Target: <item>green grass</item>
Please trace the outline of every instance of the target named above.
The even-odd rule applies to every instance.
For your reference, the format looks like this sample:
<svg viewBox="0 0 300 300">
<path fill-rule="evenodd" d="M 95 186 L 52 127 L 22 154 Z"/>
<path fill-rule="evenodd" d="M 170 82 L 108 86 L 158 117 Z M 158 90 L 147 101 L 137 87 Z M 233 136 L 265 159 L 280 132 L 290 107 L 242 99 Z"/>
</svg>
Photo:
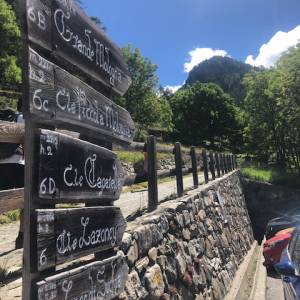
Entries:
<svg viewBox="0 0 300 300">
<path fill-rule="evenodd" d="M 8 212 L 4 214 L 0 215 L 0 224 L 6 224 L 16 221 L 20 219 L 20 210 L 14 210 L 9 212 Z"/>
<path fill-rule="evenodd" d="M 134 163 L 132 164 L 138 163 L 142 161 L 144 161 L 144 153 L 139 151 L 115 151 L 117 155 L 120 160 L 121 161 L 125 163 Z M 172 158 L 173 156 L 173 154 L 165 153 L 159 153 L 158 152 L 157 157 L 158 160 Z"/>
<path fill-rule="evenodd" d="M 252 165 L 248 165 L 241 168 L 241 172 L 243 176 L 252 180 L 254 180 L 272 183 L 272 184 L 281 185 L 292 188 L 299 188 L 300 186 L 300 176 L 295 173 L 291 173 L 287 172 L 284 170 L 275 168 L 267 167 L 261 167 Z"/>
</svg>

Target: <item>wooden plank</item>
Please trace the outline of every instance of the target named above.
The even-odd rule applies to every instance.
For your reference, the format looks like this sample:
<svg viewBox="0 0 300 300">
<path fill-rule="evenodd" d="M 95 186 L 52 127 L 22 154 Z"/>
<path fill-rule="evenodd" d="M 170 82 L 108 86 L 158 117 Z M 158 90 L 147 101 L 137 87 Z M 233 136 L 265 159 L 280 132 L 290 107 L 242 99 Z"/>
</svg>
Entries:
<svg viewBox="0 0 300 300">
<path fill-rule="evenodd" d="M 47 269 L 58 264 L 66 262 L 82 256 L 114 248 L 120 245 L 123 234 L 126 228 L 126 222 L 119 207 L 94 207 L 84 208 L 45 210 L 37 210 L 37 263 L 39 271 Z"/>
<path fill-rule="evenodd" d="M 25 125 L 12 122 L 0 121 L 0 143 L 8 143 L 23 144 L 25 132 L 24 126 Z"/>
<path fill-rule="evenodd" d="M 79 68 L 88 75 L 108 86 L 121 95 L 125 94 L 132 82 L 128 70 L 126 63 L 121 51 L 91 19 L 75 4 L 73 0 L 27 0 L 27 17 L 28 37 L 31 42 L 45 49 L 50 51 L 60 58 L 61 62 L 65 61 Z"/>
<path fill-rule="evenodd" d="M 37 283 L 35 289 L 36 287 L 37 300 L 46 300 L 87 299 L 102 299 L 111 300 L 123 292 L 127 278 L 129 269 L 127 265 L 123 254 L 119 253 L 118 255 L 105 260 L 91 263 L 73 270 L 49 277 Z"/>
<path fill-rule="evenodd" d="M 73 202 L 84 202 L 88 200 L 109 200 L 113 201 L 119 198 L 124 182 L 124 172 L 117 158 L 116 154 L 109 150 L 99 146 L 52 131 L 46 130 L 40 130 L 40 136 L 39 175 L 39 197 L 44 204 L 46 199 L 52 203 Z"/>
<path fill-rule="evenodd" d="M 23 208 L 24 202 L 24 190 L 25 189 L 21 188 L 20 189 L 6 190 L 0 191 L 0 214 L 3 214 L 13 210 L 19 209 Z"/>
<path fill-rule="evenodd" d="M 52 30 L 51 26 L 52 20 L 52 15 L 51 0 L 26 0 L 27 22 L 28 38 L 34 43 L 48 50 L 52 51 L 52 39 L 51 41 Z"/>
<path fill-rule="evenodd" d="M 121 107 L 115 104 L 110 100 L 74 76 L 52 63 L 42 57 L 32 49 L 30 49 L 29 56 L 30 92 L 30 100 L 26 107 L 25 114 L 30 114 L 35 120 L 55 126 L 60 127 L 64 126 L 71 129 L 74 128 L 84 134 L 88 129 L 98 134 L 99 139 L 125 143 L 131 143 L 134 137 L 135 131 L 135 125 L 129 113 Z"/>
</svg>

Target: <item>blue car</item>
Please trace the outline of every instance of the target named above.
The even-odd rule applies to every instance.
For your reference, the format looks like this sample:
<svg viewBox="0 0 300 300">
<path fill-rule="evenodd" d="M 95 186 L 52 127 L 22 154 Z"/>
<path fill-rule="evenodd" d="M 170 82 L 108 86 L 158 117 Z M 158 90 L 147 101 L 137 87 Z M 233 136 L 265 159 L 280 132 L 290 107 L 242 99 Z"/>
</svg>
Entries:
<svg viewBox="0 0 300 300">
<path fill-rule="evenodd" d="M 289 245 L 285 249 L 282 254 L 280 262 L 275 265 L 275 270 L 280 274 L 283 283 L 285 300 L 300 300 L 300 227 L 298 226 L 294 231 L 291 239 Z"/>
</svg>

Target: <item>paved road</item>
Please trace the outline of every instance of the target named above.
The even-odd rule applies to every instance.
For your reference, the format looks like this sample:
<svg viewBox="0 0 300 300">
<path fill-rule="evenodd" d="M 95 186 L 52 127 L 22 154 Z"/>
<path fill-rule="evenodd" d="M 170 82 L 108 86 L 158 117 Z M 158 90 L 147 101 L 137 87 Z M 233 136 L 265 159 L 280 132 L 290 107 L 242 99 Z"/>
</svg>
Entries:
<svg viewBox="0 0 300 300">
<path fill-rule="evenodd" d="M 120 207 L 125 217 L 126 217 L 141 209 L 147 208 L 148 197 L 147 190 L 142 190 L 144 191 L 131 193 L 133 192 L 122 193 L 120 199 L 115 202 L 115 206 Z M 159 184 L 158 189 L 158 196 L 160 202 L 172 195 L 176 195 L 177 189 L 176 184 L 176 180 L 174 177 L 173 180 Z M 191 175 L 183 178 L 184 189 L 193 188 L 193 179 Z M 199 175 L 199 182 L 202 183 L 205 181 L 203 175 Z"/>
<path fill-rule="evenodd" d="M 267 277 L 267 285 L 266 296 L 266 300 L 284 300 L 284 296 L 282 283 L 281 280 L 275 272 L 276 271 L 272 272 L 269 272 L 269 273 Z"/>
</svg>

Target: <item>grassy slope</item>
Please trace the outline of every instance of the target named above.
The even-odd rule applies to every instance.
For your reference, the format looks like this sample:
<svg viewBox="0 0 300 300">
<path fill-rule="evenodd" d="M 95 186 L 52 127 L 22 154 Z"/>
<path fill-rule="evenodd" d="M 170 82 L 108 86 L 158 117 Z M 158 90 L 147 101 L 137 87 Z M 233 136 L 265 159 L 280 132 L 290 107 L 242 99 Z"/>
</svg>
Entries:
<svg viewBox="0 0 300 300">
<path fill-rule="evenodd" d="M 254 166 L 250 165 L 251 166 L 245 166 L 241 168 L 242 175 L 247 178 L 260 181 L 267 182 L 274 184 L 281 185 L 292 188 L 300 188 L 300 176 L 294 173 L 289 173 L 283 170 L 272 168 Z"/>
</svg>

